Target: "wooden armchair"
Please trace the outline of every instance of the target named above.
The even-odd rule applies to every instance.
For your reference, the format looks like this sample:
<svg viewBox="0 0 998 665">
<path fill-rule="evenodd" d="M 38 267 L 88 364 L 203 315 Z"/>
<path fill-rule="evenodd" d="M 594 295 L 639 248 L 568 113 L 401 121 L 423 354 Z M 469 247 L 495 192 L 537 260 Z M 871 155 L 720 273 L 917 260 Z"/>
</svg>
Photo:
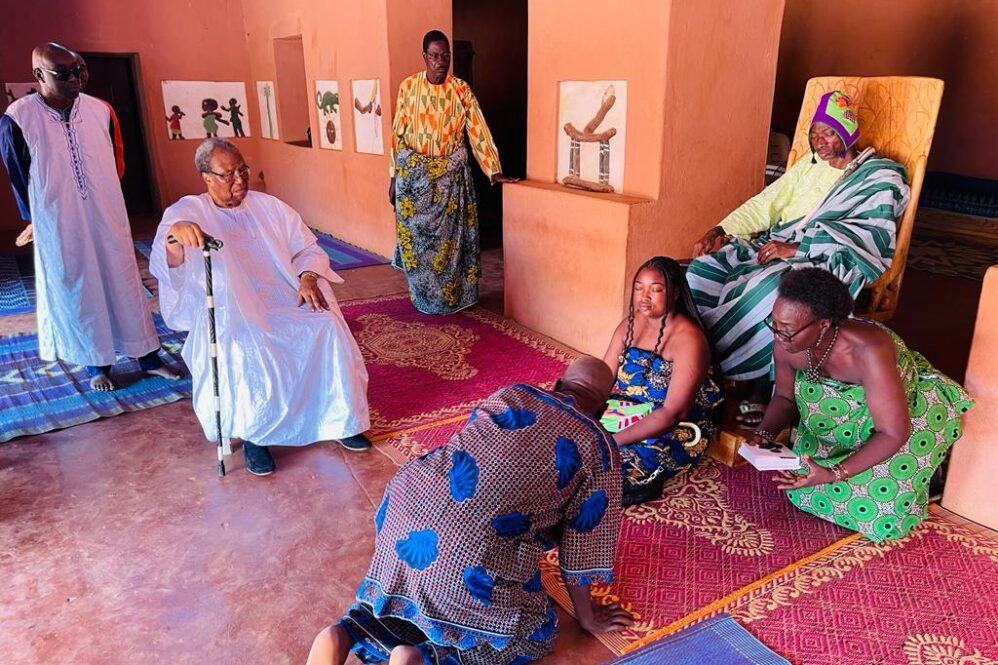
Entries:
<svg viewBox="0 0 998 665">
<path fill-rule="evenodd" d="M 831 76 L 811 78 L 807 84 L 788 162 L 788 168 L 800 159 L 811 157 L 808 139 L 811 119 L 822 94 L 839 89 L 852 99 L 857 108 L 860 128 L 858 150 L 873 145 L 879 153 L 906 166 L 911 192 L 910 202 L 897 224 L 896 247 L 891 268 L 875 282 L 869 285 L 860 299 L 857 314 L 879 321 L 889 320 L 895 312 L 909 248 L 912 231 L 944 86 L 942 80 L 922 77 L 852 77 Z"/>
</svg>

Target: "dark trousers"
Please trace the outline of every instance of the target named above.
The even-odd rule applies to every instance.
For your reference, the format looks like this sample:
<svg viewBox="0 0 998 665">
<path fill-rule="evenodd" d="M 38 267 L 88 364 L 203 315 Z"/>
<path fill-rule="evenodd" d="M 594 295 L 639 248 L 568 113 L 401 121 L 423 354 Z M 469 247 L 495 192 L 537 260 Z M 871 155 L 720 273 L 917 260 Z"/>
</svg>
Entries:
<svg viewBox="0 0 998 665">
<path fill-rule="evenodd" d="M 165 364 L 159 356 L 157 349 L 137 359 L 141 368 L 147 371 L 162 368 Z M 88 374 L 91 378 L 102 374 L 108 375 L 111 368 L 110 364 L 105 366 L 86 366 Z"/>
</svg>

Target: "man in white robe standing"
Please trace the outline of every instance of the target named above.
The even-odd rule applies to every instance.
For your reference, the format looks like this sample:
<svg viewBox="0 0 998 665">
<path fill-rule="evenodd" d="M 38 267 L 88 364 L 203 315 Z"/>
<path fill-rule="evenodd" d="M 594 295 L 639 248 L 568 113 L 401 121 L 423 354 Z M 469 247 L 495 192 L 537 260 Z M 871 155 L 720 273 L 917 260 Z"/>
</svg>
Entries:
<svg viewBox="0 0 998 665">
<path fill-rule="evenodd" d="M 223 436 L 242 440 L 246 468 L 255 475 L 269 475 L 276 468 L 268 446 L 299 446 L 322 440 L 337 440 L 350 451 L 366 450 L 371 444 L 362 433 L 369 428 L 367 372 L 359 349 L 339 309 L 330 285 L 344 281 L 331 270 L 328 257 L 295 211 L 276 197 L 248 190 L 250 170 L 236 146 L 224 139 L 208 138 L 196 150 L 195 163 L 207 186 L 207 194 L 184 197 L 166 210 L 153 245 L 150 270 L 159 279 L 161 312 L 172 329 L 190 331 L 182 353 L 193 376 L 194 409 L 209 440 L 216 438 L 214 401 L 208 339 L 204 263 L 200 249 L 206 234 L 223 242 L 223 248 L 211 255 L 219 358 L 219 388 Z"/>
<path fill-rule="evenodd" d="M 116 388 L 109 375 L 117 352 L 139 359 L 143 371 L 170 379 L 180 378 L 157 356 L 160 345 L 141 282 L 119 177 L 123 171 L 123 160 L 116 150 L 117 121 L 108 103 L 82 93 L 88 79 L 87 66 L 80 55 L 52 42 L 37 46 L 32 53 L 33 73 L 40 85 L 39 92 L 14 101 L 0 119 L 0 153 L 8 172 L 23 219 L 31 223 L 17 240 L 20 246 L 34 239 L 39 355 L 45 361 L 59 360 L 88 367 L 91 389 L 106 391 Z"/>
</svg>

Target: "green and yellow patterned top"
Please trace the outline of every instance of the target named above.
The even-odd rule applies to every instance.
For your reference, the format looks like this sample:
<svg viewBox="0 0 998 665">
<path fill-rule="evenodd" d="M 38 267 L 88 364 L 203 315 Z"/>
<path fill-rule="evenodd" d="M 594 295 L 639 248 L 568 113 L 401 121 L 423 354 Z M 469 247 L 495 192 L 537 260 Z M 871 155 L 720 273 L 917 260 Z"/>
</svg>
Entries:
<svg viewBox="0 0 998 665">
<path fill-rule="evenodd" d="M 912 434 L 899 451 L 886 460 L 844 481 L 788 491 L 788 497 L 796 506 L 817 516 L 862 533 L 875 542 L 903 537 L 926 517 L 930 480 L 954 443 L 962 434 L 961 415 L 974 404 L 960 385 L 934 368 L 922 355 L 909 349 L 895 333 L 884 327 L 895 342 L 900 375 L 907 396 Z M 875 431 L 863 385 L 843 383 L 826 376 L 810 383 L 802 371 L 797 371 L 794 391 L 801 419 L 793 434 L 794 450 L 798 455 L 810 455 L 814 462 L 824 467 L 839 463 L 861 447 Z"/>
<path fill-rule="evenodd" d="M 466 130 L 473 154 L 484 172 L 488 177 L 502 172 L 498 152 L 475 96 L 466 82 L 449 74 L 439 86 L 428 82 L 425 71 L 408 77 L 400 84 L 393 124 L 393 136 L 391 150 L 390 175 L 394 178 L 396 157 L 401 147 L 405 146 L 423 155 L 434 157 L 444 157 L 452 153 L 462 142 Z"/>
</svg>

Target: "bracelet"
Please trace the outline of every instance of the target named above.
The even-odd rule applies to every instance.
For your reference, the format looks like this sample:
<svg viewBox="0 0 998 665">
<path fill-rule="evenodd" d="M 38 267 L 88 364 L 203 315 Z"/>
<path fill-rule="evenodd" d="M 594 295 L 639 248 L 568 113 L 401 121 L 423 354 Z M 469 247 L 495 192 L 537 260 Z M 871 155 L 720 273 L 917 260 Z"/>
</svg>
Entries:
<svg viewBox="0 0 998 665">
<path fill-rule="evenodd" d="M 303 279 L 306 275 L 312 275 L 317 281 L 320 277 L 321 276 L 319 274 L 315 272 L 310 270 L 305 270 L 307 271 L 303 271 L 299 276 L 299 280 Z"/>
<path fill-rule="evenodd" d="M 776 443 L 776 437 L 768 431 L 761 428 L 756 428 L 753 433 L 764 438 L 770 443 Z"/>
<path fill-rule="evenodd" d="M 838 482 L 845 482 L 849 476 L 846 470 L 839 464 L 833 464 L 830 468 Z"/>
</svg>

